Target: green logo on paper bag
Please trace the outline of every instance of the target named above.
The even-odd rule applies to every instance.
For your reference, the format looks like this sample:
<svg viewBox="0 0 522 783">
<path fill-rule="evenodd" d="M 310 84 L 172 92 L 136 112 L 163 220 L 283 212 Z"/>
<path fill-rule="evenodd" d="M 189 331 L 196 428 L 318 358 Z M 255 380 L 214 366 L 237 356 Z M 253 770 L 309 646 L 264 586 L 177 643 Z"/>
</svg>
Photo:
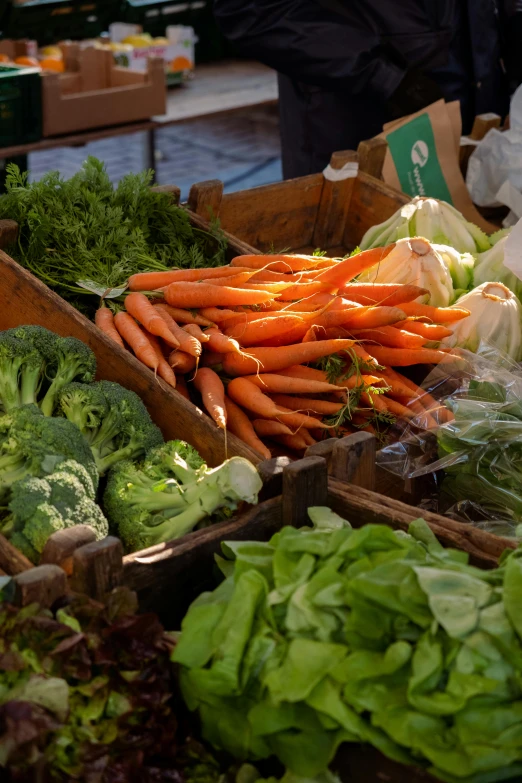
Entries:
<svg viewBox="0 0 522 783">
<path fill-rule="evenodd" d="M 387 135 L 387 140 L 394 164 L 396 168 L 402 190 L 412 196 L 426 196 L 438 198 L 452 204 L 452 199 L 441 168 L 437 153 L 433 131 L 429 114 L 423 114 L 408 123 Z"/>
</svg>

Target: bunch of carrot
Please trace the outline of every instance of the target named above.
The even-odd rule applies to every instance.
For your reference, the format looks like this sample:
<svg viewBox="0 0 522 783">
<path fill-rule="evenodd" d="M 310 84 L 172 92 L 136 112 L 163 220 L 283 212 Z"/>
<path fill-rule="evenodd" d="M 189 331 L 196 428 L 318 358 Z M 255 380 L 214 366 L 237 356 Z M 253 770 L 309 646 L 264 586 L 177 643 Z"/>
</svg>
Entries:
<svg viewBox="0 0 522 783">
<path fill-rule="evenodd" d="M 355 427 L 374 431 L 373 421 L 405 417 L 429 428 L 449 414 L 429 395 L 393 368 L 457 358 L 438 344 L 450 332 L 446 325 L 469 315 L 468 311 L 454 307 L 439 308 L 418 302 L 430 297 L 428 291 L 413 285 L 360 283 L 352 282 L 362 271 L 380 262 L 394 246 L 365 251 L 343 260 L 305 255 L 258 255 L 237 257 L 227 267 L 143 273 L 131 276 L 123 310 L 115 315 L 106 307 L 99 308 L 95 323 L 122 346 L 127 345 L 143 363 L 188 398 L 187 378 L 199 393 L 204 407 L 219 427 L 226 428 L 268 458 L 267 439 L 300 453 L 334 427 L 339 432 L 353 432 Z M 323 369 L 308 366 L 323 361 Z"/>
</svg>

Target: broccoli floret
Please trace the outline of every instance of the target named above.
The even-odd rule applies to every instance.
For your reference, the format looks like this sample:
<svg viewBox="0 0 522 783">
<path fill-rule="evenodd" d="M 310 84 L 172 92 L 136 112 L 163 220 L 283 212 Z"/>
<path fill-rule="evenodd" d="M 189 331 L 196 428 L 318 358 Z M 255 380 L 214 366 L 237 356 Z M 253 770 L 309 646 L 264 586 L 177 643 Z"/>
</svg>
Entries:
<svg viewBox="0 0 522 783">
<path fill-rule="evenodd" d="M 158 446 L 147 452 L 143 467 L 144 471 L 149 478 L 154 478 L 159 480 L 170 472 L 182 481 L 186 481 L 189 477 L 186 471 L 186 465 L 194 472 L 205 465 L 204 461 L 196 449 L 186 442 L 181 440 L 172 440 Z"/>
<path fill-rule="evenodd" d="M 27 476 L 44 476 L 53 472 L 59 463 L 70 458 L 81 464 L 87 471 L 95 488 L 99 479 L 94 459 L 88 444 L 79 430 L 66 419 L 46 418 L 36 406 L 23 406 L 0 416 L 0 503 L 5 502 L 9 495 L 11 486 L 17 481 Z"/>
<path fill-rule="evenodd" d="M 121 461 L 140 457 L 152 447 L 163 443 L 163 438 L 159 429 L 153 423 L 147 410 L 138 395 L 113 382 L 101 381 L 90 385 L 75 383 L 63 389 L 60 398 L 60 407 L 63 414 L 80 428 L 90 445 L 100 474 L 105 474 L 112 466 Z"/>
<path fill-rule="evenodd" d="M 38 556 L 29 558 L 35 563 L 42 552 L 49 537 L 57 531 L 79 524 L 91 525 L 99 541 L 108 534 L 108 523 L 101 510 L 88 494 L 83 483 L 75 474 L 82 472 L 82 466 L 78 465 L 74 466 L 72 461 L 60 463 L 60 470 L 41 478 L 29 476 L 15 483 L 12 488 L 12 496 L 9 506 L 11 516 L 8 536 L 13 544 L 18 540 L 22 543 L 21 535 Z M 66 472 L 65 466 L 72 468 L 74 472 Z"/>
<path fill-rule="evenodd" d="M 39 554 L 36 550 L 30 543 L 23 533 L 16 531 L 10 537 L 10 543 L 14 546 L 34 564 L 39 563 Z"/>
<path fill-rule="evenodd" d="M 74 460 L 70 459 L 59 463 L 56 467 L 56 472 L 63 472 L 75 476 L 82 484 L 86 494 L 91 500 L 95 500 L 97 485 L 95 487 L 91 476 L 84 466 Z"/>
<path fill-rule="evenodd" d="M 56 350 L 56 346 L 59 336 L 47 329 L 37 325 L 25 325 L 8 330 L 14 337 L 33 347 L 33 354 L 32 361 L 26 362 L 22 368 L 22 375 L 20 384 L 21 404 L 37 404 L 41 392 L 47 382 L 47 368 L 53 364 Z"/>
<path fill-rule="evenodd" d="M 64 387 L 76 380 L 88 383 L 94 380 L 96 369 L 96 359 L 94 354 L 88 346 L 80 340 L 72 337 L 57 338 L 55 346 L 54 356 L 49 373 L 52 379 L 49 387 L 40 405 L 43 413 L 47 416 L 52 416 L 58 396 Z"/>
<path fill-rule="evenodd" d="M 27 403 L 37 403 L 36 394 L 45 372 L 45 360 L 30 341 L 21 339 L 15 336 L 14 330 L 8 330 L 0 333 L 0 401 L 4 410 L 8 411 Z"/>
<path fill-rule="evenodd" d="M 160 471 L 161 449 L 155 450 L 150 463 L 148 454 L 141 464 L 122 462 L 110 473 L 103 499 L 105 513 L 128 550 L 133 551 L 178 538 L 190 531 L 203 519 L 221 507 L 236 508 L 239 501 L 256 502 L 262 482 L 254 467 L 242 458 L 234 457 L 212 471 L 204 464 L 194 471 L 176 452 L 174 445 L 170 454 L 168 446 L 164 451 L 171 463 L 164 469 L 162 478 L 157 478 Z"/>
</svg>

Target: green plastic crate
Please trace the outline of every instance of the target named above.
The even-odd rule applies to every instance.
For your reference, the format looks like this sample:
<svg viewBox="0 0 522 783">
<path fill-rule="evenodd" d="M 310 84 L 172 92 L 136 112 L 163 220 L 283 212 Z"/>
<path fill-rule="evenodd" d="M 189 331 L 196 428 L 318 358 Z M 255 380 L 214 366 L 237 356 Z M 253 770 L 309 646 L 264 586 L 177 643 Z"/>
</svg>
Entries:
<svg viewBox="0 0 522 783">
<path fill-rule="evenodd" d="M 11 0 L 3 26 L 3 32 L 6 37 L 17 38 L 29 38 L 37 40 L 40 46 L 52 44 L 65 39 L 75 40 L 96 37 L 108 29 L 109 24 L 117 19 L 120 12 L 120 0 L 33 0 L 22 5 L 16 4 L 15 0 Z"/>
<path fill-rule="evenodd" d="M 126 0 L 123 16 L 123 21 L 128 23 L 141 25 L 144 31 L 155 37 L 164 36 L 167 26 L 172 25 L 191 26 L 195 31 L 198 41 L 195 48 L 196 62 L 200 63 L 220 59 L 227 54 L 226 43 L 215 23 L 212 11 L 212 4 L 211 0 L 146 0 Z"/>
<path fill-rule="evenodd" d="M 42 111 L 41 78 L 39 69 L 0 64 L 0 147 L 4 147 L 34 142 L 39 140 L 42 136 Z"/>
</svg>

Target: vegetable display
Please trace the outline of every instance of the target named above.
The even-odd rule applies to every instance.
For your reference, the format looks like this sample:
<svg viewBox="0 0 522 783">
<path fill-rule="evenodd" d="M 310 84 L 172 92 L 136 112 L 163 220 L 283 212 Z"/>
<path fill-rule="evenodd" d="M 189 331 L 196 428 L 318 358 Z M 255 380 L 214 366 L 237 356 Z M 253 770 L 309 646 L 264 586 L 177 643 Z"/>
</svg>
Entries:
<svg viewBox="0 0 522 783">
<path fill-rule="evenodd" d="M 367 742 L 395 761 L 422 766 L 447 783 L 483 783 L 518 778 L 522 771 L 518 674 L 522 652 L 520 613 L 522 578 L 520 551 L 511 552 L 497 569 L 485 572 L 469 565 L 465 553 L 442 548 L 422 519 L 412 523 L 408 534 L 372 524 L 355 530 L 329 509 L 313 508 L 308 510 L 315 529 L 282 528 L 269 542 L 229 542 L 222 545 L 225 557 L 219 562 L 226 579 L 214 592 L 202 594 L 189 608 L 172 658 L 181 665 L 181 688 L 188 707 L 199 712 L 204 737 L 217 748 L 224 748 L 240 759 L 260 759 L 275 755 L 296 775 L 312 776 L 326 769 L 341 742 Z"/>
<path fill-rule="evenodd" d="M 100 296 L 109 289 L 125 286 L 128 276 L 141 271 L 167 269 L 174 265 L 192 267 L 223 263 L 226 244 L 219 231 L 207 232 L 192 227 L 185 211 L 173 203 L 170 195 L 150 188 L 153 173 L 129 174 L 122 178 L 116 188 L 112 185 L 103 163 L 89 156 L 80 171 L 68 180 L 61 179 L 57 171 L 47 174 L 38 182 L 30 183 L 14 164 L 9 165 L 5 184 L 6 194 L 0 197 L 0 219 L 6 218 L 18 221 L 20 232 L 16 245 L 8 249 L 13 258 L 71 303 L 89 313 L 94 313 L 96 300 L 93 294 Z"/>
</svg>

